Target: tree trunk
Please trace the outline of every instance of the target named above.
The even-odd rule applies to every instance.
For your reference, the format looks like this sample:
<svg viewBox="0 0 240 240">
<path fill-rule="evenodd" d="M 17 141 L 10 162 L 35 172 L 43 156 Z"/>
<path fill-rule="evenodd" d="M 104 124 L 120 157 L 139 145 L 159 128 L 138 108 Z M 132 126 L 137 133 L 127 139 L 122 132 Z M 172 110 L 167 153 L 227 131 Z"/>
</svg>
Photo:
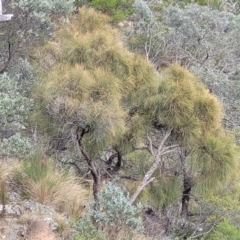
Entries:
<svg viewBox="0 0 240 240">
<path fill-rule="evenodd" d="M 192 180 L 190 176 L 188 176 L 186 164 L 186 159 L 187 155 L 186 151 L 182 150 L 180 156 L 182 168 L 183 174 L 183 183 L 182 200 L 182 206 L 181 215 L 186 219 L 188 218 L 189 214 L 189 206 L 190 196 L 192 185 Z"/>
<path fill-rule="evenodd" d="M 160 158 L 159 161 L 155 161 L 151 168 L 149 170 L 145 175 L 141 183 L 138 187 L 136 191 L 131 197 L 129 200 L 130 205 L 131 204 L 135 201 L 138 196 L 142 191 L 145 187 L 147 185 L 155 179 L 154 177 L 150 179 L 150 178 L 157 168 L 160 162 Z"/>
<path fill-rule="evenodd" d="M 189 214 L 189 210 L 188 210 L 190 198 L 191 188 L 191 183 L 189 178 L 185 176 L 184 177 L 184 183 L 182 195 L 182 209 L 181 214 L 186 220 Z"/>
<path fill-rule="evenodd" d="M 98 202 L 98 197 L 100 190 L 101 178 L 99 170 L 97 169 L 96 168 L 94 163 L 86 151 L 84 144 L 82 143 L 82 139 L 85 133 L 86 134 L 89 130 L 88 126 L 86 129 L 81 129 L 79 126 L 77 129 L 76 135 L 77 133 L 77 140 L 79 149 L 81 153 L 84 157 L 87 163 L 90 170 L 91 174 L 93 178 L 93 194 L 95 202 Z"/>
<path fill-rule="evenodd" d="M 97 171 L 97 173 L 91 170 L 91 174 L 93 178 L 93 194 L 95 202 L 98 202 L 99 198 L 98 200 L 99 191 L 100 193 L 101 179 L 100 175 Z"/>
<path fill-rule="evenodd" d="M 157 153 L 155 154 L 153 153 L 152 146 L 150 146 L 150 150 L 152 154 L 154 157 L 154 162 L 150 169 L 148 170 L 139 186 L 138 187 L 136 191 L 131 197 L 129 200 L 129 203 L 132 204 L 136 199 L 141 192 L 142 192 L 146 185 L 147 185 L 155 179 L 153 176 L 151 179 L 151 177 L 157 168 L 159 164 L 161 161 L 161 156 L 167 153 L 169 148 L 167 148 L 167 150 L 163 147 L 165 142 L 170 135 L 171 133 L 171 129 L 170 129 L 166 131 L 165 135 L 161 141 L 158 147 Z M 150 145 L 151 145 L 151 140 L 149 140 Z M 170 151 L 172 151 L 171 149 Z"/>
</svg>

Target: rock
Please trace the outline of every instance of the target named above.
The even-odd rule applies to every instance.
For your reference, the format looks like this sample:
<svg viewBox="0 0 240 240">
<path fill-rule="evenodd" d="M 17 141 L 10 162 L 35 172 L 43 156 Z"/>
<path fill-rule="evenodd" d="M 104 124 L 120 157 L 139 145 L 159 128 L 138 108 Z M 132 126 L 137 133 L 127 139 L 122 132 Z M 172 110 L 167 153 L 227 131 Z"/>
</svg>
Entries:
<svg viewBox="0 0 240 240">
<path fill-rule="evenodd" d="M 118 25 L 120 28 L 124 27 L 124 23 L 123 22 L 119 22 Z"/>
<path fill-rule="evenodd" d="M 33 212 L 36 211 L 36 202 L 35 202 L 31 200 L 26 200 L 28 201 L 24 201 L 22 204 L 23 208 L 25 211 L 29 211 Z"/>
<path fill-rule="evenodd" d="M 33 213 L 38 213 L 42 215 L 53 216 L 55 212 L 54 208 L 49 206 L 44 205 L 37 202 L 35 202 L 31 200 L 26 200 L 28 201 L 23 202 L 22 206 L 23 206 L 24 211 L 29 211 Z"/>
<path fill-rule="evenodd" d="M 48 224 L 48 225 L 53 231 L 56 230 L 57 230 L 57 229 L 59 226 L 60 225 L 51 218 L 47 217 L 48 218 L 44 218 L 43 221 Z"/>
<path fill-rule="evenodd" d="M 12 192 L 8 193 L 8 198 L 10 202 L 17 202 L 21 200 L 21 198 L 20 194 L 19 194 L 15 192 Z"/>
<path fill-rule="evenodd" d="M 19 216 L 21 215 L 21 207 L 17 205 L 14 205 L 9 204 L 5 205 L 5 210 L 4 214 L 6 215 Z M 3 209 L 3 205 L 0 205 L 0 213 L 1 213 Z"/>
<path fill-rule="evenodd" d="M 54 233 L 48 225 L 47 223 L 46 223 L 42 220 L 36 220 L 31 222 L 27 230 L 26 236 L 26 240 L 56 240 L 56 237 Z"/>
<path fill-rule="evenodd" d="M 24 237 L 26 232 L 26 226 L 20 226 L 18 227 L 11 231 L 11 232 L 6 238 L 6 240 L 18 240 L 20 236 L 22 240 L 22 237 Z"/>
</svg>

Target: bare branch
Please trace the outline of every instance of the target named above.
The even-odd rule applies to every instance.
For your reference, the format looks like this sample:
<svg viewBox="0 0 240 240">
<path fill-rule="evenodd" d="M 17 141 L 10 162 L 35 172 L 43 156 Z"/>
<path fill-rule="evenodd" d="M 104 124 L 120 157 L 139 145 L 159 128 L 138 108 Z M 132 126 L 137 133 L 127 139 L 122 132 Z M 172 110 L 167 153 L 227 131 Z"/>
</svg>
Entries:
<svg viewBox="0 0 240 240">
<path fill-rule="evenodd" d="M 133 194 L 129 200 L 130 204 L 132 204 L 145 187 L 147 185 L 155 179 L 156 178 L 151 178 L 153 174 L 157 168 L 161 160 L 161 155 L 163 151 L 163 148 L 164 144 L 169 136 L 170 136 L 172 129 L 168 129 L 170 130 L 167 130 L 159 145 L 158 150 L 156 155 L 154 155 L 154 162 L 150 168 L 145 175 L 143 179 L 137 189 L 135 193 Z"/>
</svg>

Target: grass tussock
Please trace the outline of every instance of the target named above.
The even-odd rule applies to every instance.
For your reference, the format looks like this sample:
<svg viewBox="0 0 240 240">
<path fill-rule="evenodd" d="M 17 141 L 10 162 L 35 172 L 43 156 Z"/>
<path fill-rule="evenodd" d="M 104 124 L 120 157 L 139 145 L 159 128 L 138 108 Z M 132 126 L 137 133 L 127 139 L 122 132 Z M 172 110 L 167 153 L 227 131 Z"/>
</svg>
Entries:
<svg viewBox="0 0 240 240">
<path fill-rule="evenodd" d="M 51 160 L 45 157 L 39 152 L 30 158 L 23 161 L 21 169 L 17 170 L 15 174 L 15 179 L 18 183 L 21 189 L 22 193 L 25 198 L 28 198 L 40 203 L 48 205 L 54 207 L 57 211 L 61 213 L 66 213 L 70 217 L 76 218 L 80 216 L 85 205 L 89 198 L 89 191 L 85 189 L 81 183 L 81 180 L 72 175 L 61 172 L 56 169 L 53 164 Z"/>
<path fill-rule="evenodd" d="M 13 173 L 15 170 L 15 169 L 19 168 L 19 164 L 17 160 L 13 159 L 9 159 L 7 160 L 1 160 L 0 171 L 0 204 L 5 205 L 7 204 L 8 198 L 8 193 L 9 183 L 12 178 Z"/>
</svg>

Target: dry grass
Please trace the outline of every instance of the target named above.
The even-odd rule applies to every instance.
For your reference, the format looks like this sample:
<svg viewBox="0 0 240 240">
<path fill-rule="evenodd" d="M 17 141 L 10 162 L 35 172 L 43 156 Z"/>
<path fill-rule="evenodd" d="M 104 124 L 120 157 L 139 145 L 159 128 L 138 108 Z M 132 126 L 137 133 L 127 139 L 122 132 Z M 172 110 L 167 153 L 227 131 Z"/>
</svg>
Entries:
<svg viewBox="0 0 240 240">
<path fill-rule="evenodd" d="M 8 198 L 7 193 L 9 186 L 8 187 L 10 181 L 12 177 L 13 172 L 20 166 L 18 160 L 14 159 L 9 159 L 5 160 L 1 159 L 0 172 L 0 203 L 4 205 L 7 204 Z"/>
<path fill-rule="evenodd" d="M 147 237 L 149 236 L 142 234 L 144 233 L 130 232 L 129 233 L 129 229 L 125 229 L 123 228 L 118 234 L 117 236 L 114 236 L 110 239 L 122 240 L 126 239 L 139 240 L 150 240 L 153 238 Z"/>
<path fill-rule="evenodd" d="M 54 209 L 61 213 L 65 213 L 69 217 L 74 218 L 78 218 L 81 214 L 82 210 L 89 199 L 89 190 L 83 187 L 81 183 L 81 179 L 77 178 L 74 176 L 63 172 L 59 172 L 54 166 L 51 160 L 42 157 L 38 152 L 36 155 L 27 160 L 23 162 L 21 170 L 18 170 L 15 175 L 15 178 L 19 184 L 22 192 L 25 198 L 28 198 L 40 203 L 54 207 Z"/>
<path fill-rule="evenodd" d="M 69 234 L 73 231 L 70 224 L 66 218 L 65 214 L 55 213 L 54 214 L 52 217 L 52 218 L 58 225 L 57 232 L 60 238 L 61 237 L 62 240 L 64 236 Z M 36 221 L 42 219 L 47 216 L 41 214 L 41 212 L 35 213 L 37 212 L 26 212 L 20 216 L 17 220 L 17 224 L 28 226 L 30 222 Z"/>
</svg>

